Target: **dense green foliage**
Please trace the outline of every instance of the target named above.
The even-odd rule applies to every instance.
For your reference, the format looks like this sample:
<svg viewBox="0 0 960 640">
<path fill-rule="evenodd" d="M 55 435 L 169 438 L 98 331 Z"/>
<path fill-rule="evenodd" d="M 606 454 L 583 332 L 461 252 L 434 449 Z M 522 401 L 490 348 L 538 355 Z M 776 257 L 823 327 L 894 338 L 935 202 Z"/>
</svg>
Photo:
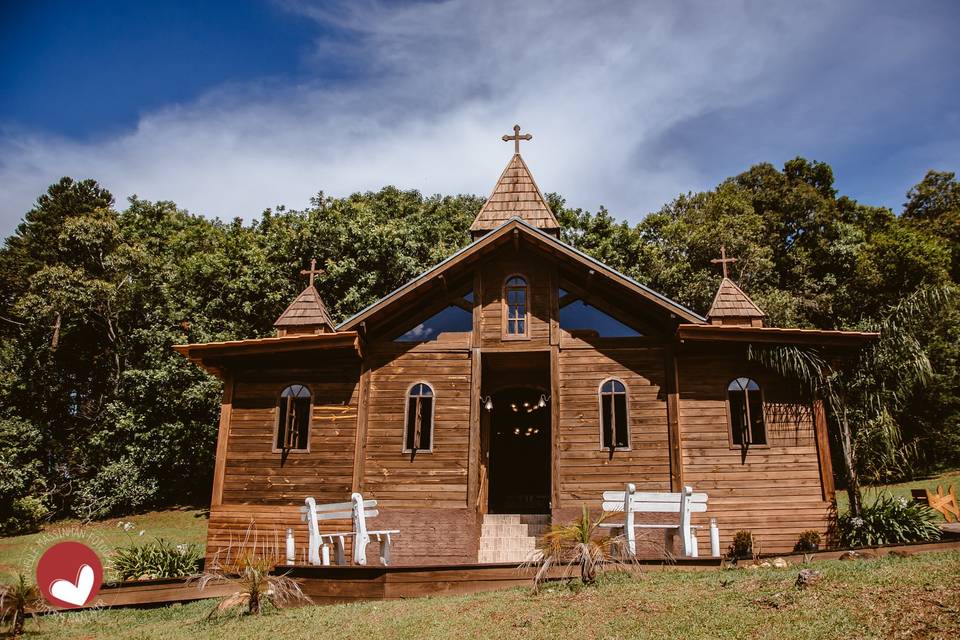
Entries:
<svg viewBox="0 0 960 640">
<path fill-rule="evenodd" d="M 940 519 L 934 511 L 924 504 L 887 494 L 880 494 L 873 503 L 864 506 L 859 516 L 849 513 L 841 514 L 838 518 L 838 529 L 842 546 L 851 548 L 892 544 L 933 541 L 939 540 L 942 534 L 939 525 Z"/>
<path fill-rule="evenodd" d="M 111 558 L 111 567 L 119 580 L 133 580 L 145 577 L 152 579 L 161 578 L 188 577 L 195 574 L 199 571 L 203 554 L 202 545 L 192 544 L 175 544 L 159 538 L 144 544 L 133 544 L 116 549 Z"/>
<path fill-rule="evenodd" d="M 0 252 L 0 525 L 8 531 L 30 529 L 47 513 L 97 518 L 155 505 L 205 502 L 209 495 L 220 383 L 170 350 L 173 344 L 271 335 L 273 321 L 304 284 L 297 272 L 314 256 L 326 272 L 317 285 L 334 318 L 341 321 L 469 242 L 468 228 L 483 200 L 474 196 L 428 197 L 391 188 L 337 199 L 318 194 L 304 211 L 268 210 L 254 223 L 211 221 L 178 209 L 173 203 L 132 199 L 122 211 L 98 183 L 64 178 L 41 196 Z M 757 165 L 708 192 L 682 195 L 633 227 L 602 210 L 592 213 L 567 208 L 559 196 L 549 195 L 569 243 L 698 311 L 706 312 L 720 277 L 710 261 L 723 243 L 738 259 L 731 274 L 769 314 L 772 324 L 845 329 L 868 326 L 920 286 L 953 284 L 960 273 L 960 185 L 952 174 L 932 172 L 910 192 L 901 216 L 836 194 L 830 166 L 797 158 L 780 170 L 768 164 Z M 917 340 L 932 363 L 932 379 L 912 386 L 888 416 L 898 427 L 904 455 L 891 462 L 869 452 L 880 447 L 864 440 L 859 463 L 873 477 L 890 479 L 950 464 L 960 457 L 960 310 L 954 304 L 915 330 Z"/>
</svg>

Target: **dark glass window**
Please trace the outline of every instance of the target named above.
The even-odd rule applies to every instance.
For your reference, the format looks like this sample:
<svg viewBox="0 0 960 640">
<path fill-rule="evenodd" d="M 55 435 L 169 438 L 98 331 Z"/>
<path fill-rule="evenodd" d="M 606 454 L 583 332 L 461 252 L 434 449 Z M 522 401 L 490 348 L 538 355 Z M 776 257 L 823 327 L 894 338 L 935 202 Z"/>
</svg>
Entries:
<svg viewBox="0 0 960 640">
<path fill-rule="evenodd" d="M 572 333 L 577 332 L 587 332 L 592 333 L 599 337 L 636 337 L 642 334 L 599 309 L 588 304 L 582 300 L 576 300 L 563 306 L 559 312 L 559 321 L 560 327 Z"/>
<path fill-rule="evenodd" d="M 600 389 L 600 399 L 602 438 L 603 448 L 612 450 L 616 448 L 629 448 L 629 435 L 627 411 L 627 394 L 625 385 L 619 380 L 613 379 L 604 382 Z"/>
<path fill-rule="evenodd" d="M 504 287 L 504 294 L 506 317 L 505 331 L 508 336 L 526 336 L 528 329 L 527 325 L 528 295 L 527 281 L 522 276 L 512 276 L 506 280 Z"/>
<path fill-rule="evenodd" d="M 734 444 L 744 446 L 752 444 L 757 445 L 766 445 L 766 438 L 762 398 L 759 385 L 752 379 L 742 377 L 734 380 L 728 385 L 728 399 L 731 422 L 732 438 Z"/>
<path fill-rule="evenodd" d="M 411 452 L 422 450 L 432 450 L 432 444 L 434 395 L 432 388 L 426 383 L 416 383 L 409 391 L 407 395 L 407 411 L 405 423 L 405 437 L 404 450 Z"/>
<path fill-rule="evenodd" d="M 472 330 L 473 317 L 471 313 L 456 305 L 451 305 L 430 317 L 394 340 L 398 342 L 422 342 L 436 340 L 441 333 L 468 332 Z"/>
<path fill-rule="evenodd" d="M 279 408 L 279 419 L 277 431 L 276 448 L 283 450 L 307 450 L 309 442 L 309 430 L 311 406 L 310 390 L 303 385 L 296 384 L 287 387 L 280 393 Z"/>
</svg>

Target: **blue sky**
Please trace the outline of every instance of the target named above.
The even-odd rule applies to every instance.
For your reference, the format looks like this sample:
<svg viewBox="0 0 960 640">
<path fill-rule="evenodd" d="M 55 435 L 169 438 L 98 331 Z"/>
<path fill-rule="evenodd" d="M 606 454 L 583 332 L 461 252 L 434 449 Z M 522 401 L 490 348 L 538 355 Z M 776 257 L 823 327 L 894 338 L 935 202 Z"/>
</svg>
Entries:
<svg viewBox="0 0 960 640">
<path fill-rule="evenodd" d="M 0 233 L 7 235 L 45 187 L 63 175 L 96 178 L 122 201 L 130 195 L 169 200 L 202 215 L 252 219 L 268 206 L 303 207 L 317 190 L 337 196 L 390 184 L 431 193 L 488 193 L 512 149 L 498 139 L 517 121 L 535 136 L 522 150 L 542 189 L 562 193 L 571 205 L 592 209 L 605 204 L 614 215 L 636 221 L 683 192 L 706 189 L 762 160 L 778 164 L 798 154 L 832 164 L 840 191 L 864 202 L 899 209 L 906 191 L 929 169 L 960 170 L 960 2 L 523 2 L 311 2 L 307 0 L 241 0 L 234 2 L 57 2 L 40 0 L 0 5 Z"/>
</svg>

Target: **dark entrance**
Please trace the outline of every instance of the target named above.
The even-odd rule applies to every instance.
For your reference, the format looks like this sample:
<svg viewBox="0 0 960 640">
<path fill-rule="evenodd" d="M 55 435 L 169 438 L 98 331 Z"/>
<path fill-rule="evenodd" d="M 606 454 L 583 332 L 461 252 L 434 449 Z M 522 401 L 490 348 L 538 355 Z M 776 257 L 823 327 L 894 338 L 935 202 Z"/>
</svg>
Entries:
<svg viewBox="0 0 960 640">
<path fill-rule="evenodd" d="M 532 387 L 514 387 L 501 390 L 492 396 L 493 408 L 491 413 L 489 455 L 489 512 L 494 513 L 527 514 L 550 512 L 550 442 L 551 408 L 546 390 Z"/>
</svg>

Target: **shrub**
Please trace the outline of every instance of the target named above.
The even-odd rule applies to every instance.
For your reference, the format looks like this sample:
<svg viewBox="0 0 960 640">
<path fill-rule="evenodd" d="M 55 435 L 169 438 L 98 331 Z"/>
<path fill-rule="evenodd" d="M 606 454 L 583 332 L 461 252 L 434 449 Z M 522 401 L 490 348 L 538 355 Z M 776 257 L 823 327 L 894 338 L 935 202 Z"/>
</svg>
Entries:
<svg viewBox="0 0 960 640">
<path fill-rule="evenodd" d="M 753 557 L 754 553 L 754 536 L 749 530 L 739 530 L 734 535 L 733 540 L 728 550 L 728 557 L 735 560 L 740 559 L 748 559 Z"/>
<path fill-rule="evenodd" d="M 814 530 L 808 530 L 801 533 L 798 540 L 795 545 L 794 550 L 795 552 L 806 553 L 814 552 L 818 550 L 821 543 L 821 537 L 820 533 Z"/>
<path fill-rule="evenodd" d="M 46 501 L 46 487 L 43 476 L 42 450 L 43 442 L 40 431 L 30 422 L 16 418 L 0 418 L 0 469 L 4 469 L 0 476 L 0 535 L 14 535 L 37 531 L 41 523 L 48 513 Z"/>
<path fill-rule="evenodd" d="M 157 492 L 157 480 L 142 477 L 138 465 L 129 458 L 125 457 L 105 466 L 98 474 L 81 485 L 74 509 L 77 515 L 85 519 L 102 519 L 112 515 L 132 513 L 150 503 Z"/>
<path fill-rule="evenodd" d="M 938 540 L 941 536 L 936 513 L 926 505 L 888 494 L 880 494 L 872 505 L 864 506 L 859 517 L 855 517 L 848 513 L 841 515 L 838 519 L 838 527 L 841 543 L 848 547 L 859 547 Z"/>
<path fill-rule="evenodd" d="M 175 545 L 161 538 L 147 544 L 126 546 L 116 549 L 111 562 L 117 577 L 122 580 L 135 579 L 144 576 L 155 578 L 185 577 L 196 574 L 199 570 L 203 552 L 198 544 L 181 544 Z"/>
</svg>

